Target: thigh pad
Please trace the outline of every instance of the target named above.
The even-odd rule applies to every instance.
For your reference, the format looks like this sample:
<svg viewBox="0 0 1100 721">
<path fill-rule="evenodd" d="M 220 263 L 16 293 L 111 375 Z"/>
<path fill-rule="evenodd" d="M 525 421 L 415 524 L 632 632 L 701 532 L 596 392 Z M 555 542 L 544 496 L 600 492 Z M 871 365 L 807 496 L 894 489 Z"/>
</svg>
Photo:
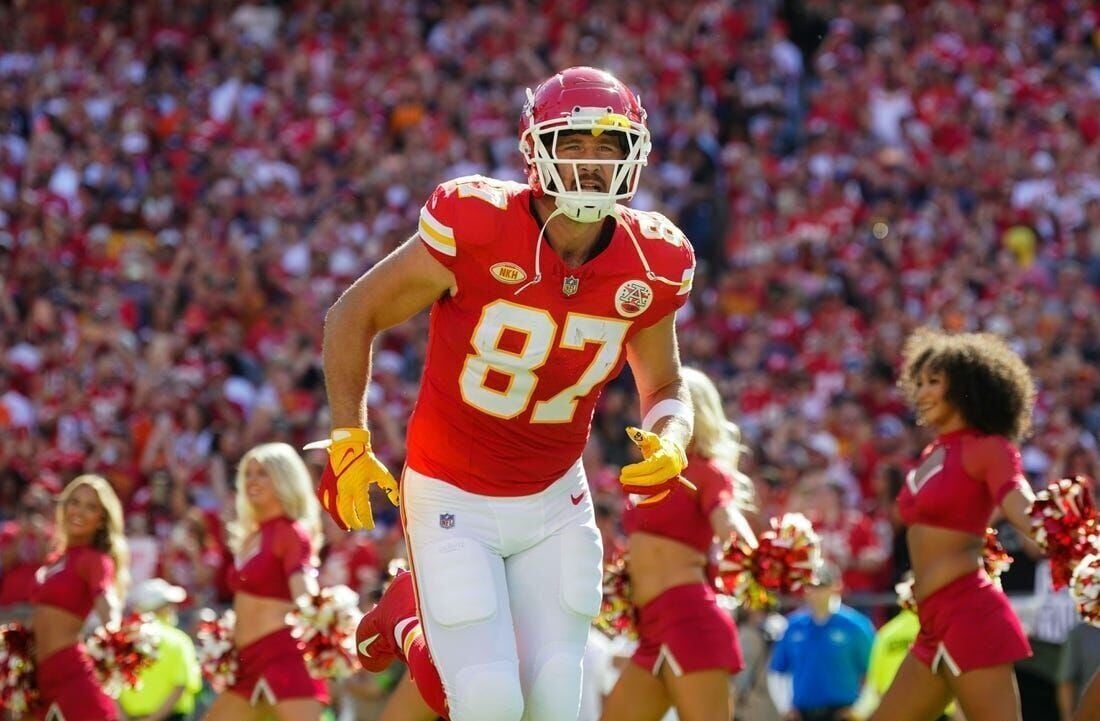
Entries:
<svg viewBox="0 0 1100 721">
<path fill-rule="evenodd" d="M 585 525 L 573 527 L 563 531 L 561 538 L 561 602 L 566 609 L 581 615 L 594 618 L 599 612 L 602 599 L 602 570 L 603 552 L 601 539 L 598 531 L 593 527 Z"/>
<path fill-rule="evenodd" d="M 423 592 L 420 606 L 429 612 L 432 620 L 445 627 L 456 627 L 488 620 L 497 613 L 497 595 L 494 585 L 490 552 L 474 540 L 467 538 L 448 538 L 430 542 L 419 549 L 415 557 L 415 567 L 418 583 Z"/>
</svg>

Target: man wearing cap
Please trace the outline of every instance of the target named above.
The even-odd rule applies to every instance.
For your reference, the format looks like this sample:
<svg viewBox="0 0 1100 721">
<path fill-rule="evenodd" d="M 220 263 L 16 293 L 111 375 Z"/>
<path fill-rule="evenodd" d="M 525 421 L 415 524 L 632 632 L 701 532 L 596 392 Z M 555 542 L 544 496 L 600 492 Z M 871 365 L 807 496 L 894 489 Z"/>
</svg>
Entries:
<svg viewBox="0 0 1100 721">
<path fill-rule="evenodd" d="M 195 698 L 203 685 L 194 645 L 189 636 L 177 627 L 176 606 L 186 598 L 186 591 L 159 578 L 153 578 L 137 585 L 131 595 L 133 608 L 137 613 L 153 613 L 160 637 L 157 660 L 139 675 L 139 682 L 136 687 L 123 690 L 119 698 L 119 703 L 127 718 L 136 721 L 183 721 L 191 717 L 195 704 Z"/>
<path fill-rule="evenodd" d="M 850 721 L 851 707 L 858 697 L 868 666 L 874 628 L 866 616 L 841 603 L 840 571 L 832 562 L 824 562 L 818 570 L 814 584 L 806 588 L 807 607 L 792 614 L 787 629 L 775 646 L 769 669 L 768 686 L 777 709 L 785 721 Z"/>
</svg>

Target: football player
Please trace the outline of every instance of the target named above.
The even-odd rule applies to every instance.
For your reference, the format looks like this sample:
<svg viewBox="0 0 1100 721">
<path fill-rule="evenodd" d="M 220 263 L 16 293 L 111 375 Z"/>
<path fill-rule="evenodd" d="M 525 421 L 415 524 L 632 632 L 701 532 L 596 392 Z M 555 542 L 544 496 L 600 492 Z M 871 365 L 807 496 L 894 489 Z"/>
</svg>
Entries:
<svg viewBox="0 0 1100 721">
<path fill-rule="evenodd" d="M 590 621 L 600 608 L 602 551 L 581 459 L 599 391 L 629 361 L 641 400 L 642 429 L 627 429 L 645 459 L 622 469 L 621 480 L 628 491 L 660 498 L 679 480 L 694 418 L 681 376 L 673 316 L 689 295 L 694 268 L 693 246 L 665 216 L 622 206 L 633 196 L 651 147 L 645 112 L 636 94 L 608 72 L 577 66 L 558 73 L 529 92 L 520 125 L 520 147 L 530 172 L 526 185 L 473 175 L 443 182 L 423 204 L 417 234 L 351 285 L 327 313 L 322 354 L 333 427 L 319 498 L 338 523 L 347 528 L 370 528 L 369 484 L 378 483 L 400 507 L 413 573 L 397 578 L 359 628 L 361 657 L 368 668 L 384 667 L 397 655 L 406 660 L 421 692 L 435 711 L 455 721 L 556 721 L 576 717 L 580 700 L 581 662 Z M 371 452 L 365 398 L 374 337 L 430 306 L 430 329 L 421 389 L 408 426 L 407 459 L 400 486 Z"/>
</svg>

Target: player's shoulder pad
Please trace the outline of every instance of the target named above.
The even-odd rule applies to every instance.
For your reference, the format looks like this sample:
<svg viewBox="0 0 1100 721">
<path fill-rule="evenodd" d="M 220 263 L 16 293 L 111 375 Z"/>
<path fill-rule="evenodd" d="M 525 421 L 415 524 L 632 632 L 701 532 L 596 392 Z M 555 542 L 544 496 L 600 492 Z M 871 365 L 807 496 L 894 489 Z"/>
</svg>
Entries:
<svg viewBox="0 0 1100 721">
<path fill-rule="evenodd" d="M 505 181 L 478 175 L 470 175 L 449 180 L 438 185 L 422 208 L 418 225 L 418 232 L 424 242 L 432 249 L 447 256 L 456 256 L 459 242 L 476 242 L 488 236 L 480 228 L 496 226 L 499 222 L 499 215 L 515 207 L 514 199 L 528 187 L 511 181 Z M 457 239 L 455 230 L 460 228 L 466 230 L 467 237 L 459 229 Z"/>
<path fill-rule="evenodd" d="M 690 241 L 677 225 L 660 212 L 639 210 L 619 205 L 619 216 L 639 243 L 654 272 L 669 278 L 681 279 L 681 285 L 677 295 L 685 295 L 690 292 L 694 275 L 695 263 L 694 249 Z"/>
</svg>

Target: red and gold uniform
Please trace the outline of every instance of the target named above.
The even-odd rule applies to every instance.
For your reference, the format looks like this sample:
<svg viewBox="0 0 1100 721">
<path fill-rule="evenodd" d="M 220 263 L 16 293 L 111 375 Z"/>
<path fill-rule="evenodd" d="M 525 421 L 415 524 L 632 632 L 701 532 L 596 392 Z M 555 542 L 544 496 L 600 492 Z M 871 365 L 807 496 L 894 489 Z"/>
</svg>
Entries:
<svg viewBox="0 0 1100 721">
<path fill-rule="evenodd" d="M 37 661 L 36 678 L 40 694 L 35 714 L 38 719 L 48 719 L 59 713 L 67 721 L 113 721 L 119 717 L 114 700 L 107 696 L 97 680 L 92 662 L 87 655 L 83 645 L 79 643 L 59 650 Z M 115 579 L 115 563 L 109 554 L 87 546 L 70 546 L 59 558 L 37 570 L 35 586 L 31 594 L 31 603 L 56 607 L 84 620 L 91 613 L 96 599 L 108 592 Z"/>
<path fill-rule="evenodd" d="M 254 705 L 262 701 L 274 704 L 288 699 L 313 698 L 328 703 L 326 682 L 312 677 L 306 668 L 299 642 L 294 638 L 290 627 L 286 626 L 238 649 L 239 665 L 235 682 L 228 690 L 248 700 Z M 255 551 L 246 558 L 239 558 L 229 573 L 229 584 L 232 592 L 291 601 L 290 577 L 299 572 L 314 573 L 309 534 L 301 524 L 286 517 L 280 517 L 261 523 L 258 532 L 260 539 Z"/>
<path fill-rule="evenodd" d="M 1006 438 L 985 436 L 973 429 L 963 429 L 941 435 L 923 451 L 919 466 L 909 473 L 897 501 L 899 513 L 907 525 L 924 524 L 983 536 L 994 511 L 1008 493 L 1026 483 L 1022 475 L 1019 453 Z M 1032 655 L 1026 635 L 1007 598 L 981 570 L 956 578 L 918 602 L 921 630 L 911 650 L 916 657 L 935 671 L 943 661 L 955 676 L 972 669 L 1010 663 Z M 983 478 L 972 477 L 966 466 L 987 468 Z"/>
<path fill-rule="evenodd" d="M 638 609 L 639 646 L 630 660 L 655 675 L 659 673 L 662 664 L 667 663 L 675 675 L 711 669 L 724 669 L 735 674 L 744 667 L 737 631 L 730 615 L 718 606 L 714 592 L 709 582 L 676 586 L 668 589 Z M 708 556 L 715 542 L 710 517 L 714 510 L 734 501 L 734 479 L 730 473 L 712 460 L 689 454 L 685 475 L 699 490 L 695 492 L 678 483 L 662 502 L 637 505 L 629 503 L 623 515 L 624 530 L 629 534 L 641 532 L 659 536 L 684 544 Z"/>
<path fill-rule="evenodd" d="M 408 466 L 477 494 L 517 497 L 543 490 L 565 473 L 580 456 L 586 442 L 595 403 L 604 384 L 622 370 L 625 344 L 639 331 L 671 314 L 687 300 L 694 268 L 693 249 L 677 228 L 661 215 L 619 207 L 621 220 L 604 250 L 578 268 L 569 269 L 545 242 L 531 207 L 530 187 L 473 176 L 444 183 L 435 190 L 421 211 L 418 235 L 427 248 L 455 277 L 454 292 L 433 304 L 427 355 L 420 394 L 411 417 L 408 434 Z"/>
<path fill-rule="evenodd" d="M 433 305 L 421 389 L 409 424 L 407 464 L 401 482 L 402 515 L 414 573 L 423 637 L 445 688 L 450 718 L 465 720 L 492 716 L 491 708 L 522 708 L 525 719 L 564 718 L 577 713 L 581 663 L 590 623 L 600 608 L 602 548 L 580 456 L 587 440 L 594 407 L 603 386 L 623 368 L 627 343 L 640 331 L 670 317 L 687 299 L 694 269 L 693 249 L 679 230 L 663 216 L 616 206 L 614 220 L 604 220 L 598 253 L 578 267 L 569 268 L 545 240 L 529 186 L 472 176 L 444 183 L 435 190 L 421 211 L 418 235 L 428 252 L 453 273 L 454 287 Z M 532 682 L 521 692 L 519 678 Z"/>
</svg>

